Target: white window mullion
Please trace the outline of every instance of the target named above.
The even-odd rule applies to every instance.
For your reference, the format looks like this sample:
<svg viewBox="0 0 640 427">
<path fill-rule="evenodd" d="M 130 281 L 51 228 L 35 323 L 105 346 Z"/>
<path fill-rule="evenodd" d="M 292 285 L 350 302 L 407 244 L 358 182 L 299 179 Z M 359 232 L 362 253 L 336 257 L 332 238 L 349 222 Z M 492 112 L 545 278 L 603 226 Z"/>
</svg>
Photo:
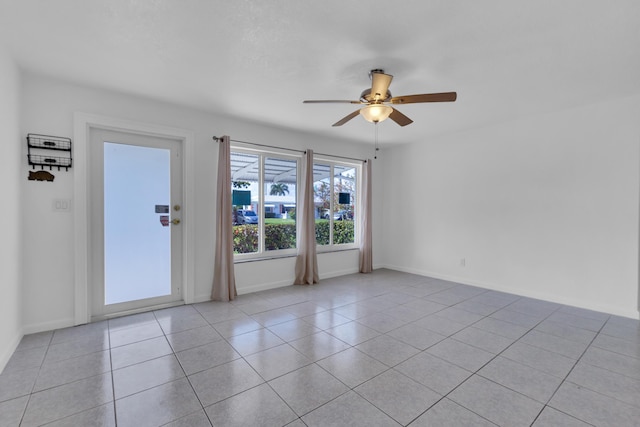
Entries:
<svg viewBox="0 0 640 427">
<path fill-rule="evenodd" d="M 265 220 L 264 195 L 265 190 L 264 187 L 264 173 L 265 159 L 264 155 L 259 155 L 259 183 L 258 206 L 256 214 L 258 215 L 258 226 L 259 242 L 258 253 L 263 254 L 265 251 L 265 227 L 264 218 Z"/>
<path fill-rule="evenodd" d="M 330 209 L 329 218 L 329 246 L 334 246 L 334 212 L 335 208 L 334 203 L 334 166 L 330 164 L 330 181 L 329 185 L 330 189 L 330 206 L 329 211 Z"/>
<path fill-rule="evenodd" d="M 362 189 L 362 180 L 363 168 L 359 166 L 356 170 L 356 178 L 357 180 L 355 188 L 357 198 L 354 207 L 353 218 L 354 216 L 354 244 L 359 245 L 359 238 L 360 226 L 362 219 L 359 212 L 364 212 L 364 207 L 362 203 Z"/>
<path fill-rule="evenodd" d="M 301 235 L 300 222 L 298 219 L 300 218 L 299 213 L 302 206 L 303 206 L 304 200 L 302 196 L 303 191 L 299 191 L 302 177 L 302 172 L 301 167 L 304 162 L 298 158 L 296 161 L 296 205 L 295 209 L 296 215 L 295 223 L 296 229 L 296 251 L 297 251 L 300 240 Z M 304 183 L 308 188 L 308 183 Z M 313 182 L 312 185 L 313 188 Z M 309 215 L 309 213 L 306 214 Z"/>
</svg>

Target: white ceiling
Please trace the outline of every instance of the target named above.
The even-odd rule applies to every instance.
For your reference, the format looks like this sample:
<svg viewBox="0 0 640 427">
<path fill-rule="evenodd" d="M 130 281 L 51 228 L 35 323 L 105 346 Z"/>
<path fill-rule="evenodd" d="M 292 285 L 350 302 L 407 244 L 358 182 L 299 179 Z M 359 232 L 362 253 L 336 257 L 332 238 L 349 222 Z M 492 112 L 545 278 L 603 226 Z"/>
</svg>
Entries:
<svg viewBox="0 0 640 427">
<path fill-rule="evenodd" d="M 456 103 L 404 105 L 398 109 L 415 121 L 403 128 L 388 120 L 380 124 L 380 140 L 385 143 L 419 141 L 426 137 L 640 93 L 640 2 L 636 0 L 520 0 L 405 0 L 396 2 L 375 0 L 207 0 L 0 0 L 0 39 L 23 69 L 85 84 L 191 106 L 208 111 L 287 128 L 371 143 L 374 127 L 359 116 L 340 128 L 330 125 L 357 108 L 348 104 L 302 105 L 303 99 L 357 99 L 361 91 L 370 86 L 368 71 L 378 67 L 395 76 L 390 88 L 394 96 L 418 93 L 458 91 Z"/>
</svg>

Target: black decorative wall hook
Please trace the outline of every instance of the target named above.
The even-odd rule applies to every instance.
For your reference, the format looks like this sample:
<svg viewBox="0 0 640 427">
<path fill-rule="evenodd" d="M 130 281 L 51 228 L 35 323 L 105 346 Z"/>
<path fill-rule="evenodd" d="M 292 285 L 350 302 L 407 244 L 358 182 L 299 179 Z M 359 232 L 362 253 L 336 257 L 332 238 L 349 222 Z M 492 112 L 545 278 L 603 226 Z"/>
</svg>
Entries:
<svg viewBox="0 0 640 427">
<path fill-rule="evenodd" d="M 67 172 L 72 165 L 72 144 L 71 139 L 62 137 L 34 134 L 29 133 L 27 136 L 28 154 L 28 164 L 34 168 L 39 165 L 41 169 L 48 166 L 51 171 L 55 166 L 59 170 L 64 167 Z M 57 152 L 55 156 L 52 153 Z"/>
</svg>

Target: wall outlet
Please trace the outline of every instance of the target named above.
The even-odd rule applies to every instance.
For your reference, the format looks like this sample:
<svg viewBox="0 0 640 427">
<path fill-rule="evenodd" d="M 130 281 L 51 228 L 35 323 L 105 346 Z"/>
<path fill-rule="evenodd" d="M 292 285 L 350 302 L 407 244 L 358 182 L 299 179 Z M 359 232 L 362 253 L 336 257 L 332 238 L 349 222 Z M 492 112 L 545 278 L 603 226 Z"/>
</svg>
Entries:
<svg viewBox="0 0 640 427">
<path fill-rule="evenodd" d="M 466 260 L 465 258 L 461 258 L 460 261 L 460 265 L 461 267 L 465 267 L 466 265 Z"/>
<path fill-rule="evenodd" d="M 54 199 L 52 203 L 52 210 L 55 212 L 70 212 L 71 210 L 71 199 Z"/>
</svg>

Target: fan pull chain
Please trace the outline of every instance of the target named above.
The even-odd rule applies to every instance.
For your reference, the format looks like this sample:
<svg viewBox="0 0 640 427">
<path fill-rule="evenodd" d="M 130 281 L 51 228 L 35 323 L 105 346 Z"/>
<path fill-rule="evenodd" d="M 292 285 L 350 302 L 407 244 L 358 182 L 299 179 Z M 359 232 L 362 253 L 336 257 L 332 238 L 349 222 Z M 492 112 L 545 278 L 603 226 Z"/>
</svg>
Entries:
<svg viewBox="0 0 640 427">
<path fill-rule="evenodd" d="M 378 121 L 376 121 L 374 122 L 375 134 L 374 153 L 374 159 L 377 159 L 377 153 L 379 150 L 378 131 Z"/>
</svg>

